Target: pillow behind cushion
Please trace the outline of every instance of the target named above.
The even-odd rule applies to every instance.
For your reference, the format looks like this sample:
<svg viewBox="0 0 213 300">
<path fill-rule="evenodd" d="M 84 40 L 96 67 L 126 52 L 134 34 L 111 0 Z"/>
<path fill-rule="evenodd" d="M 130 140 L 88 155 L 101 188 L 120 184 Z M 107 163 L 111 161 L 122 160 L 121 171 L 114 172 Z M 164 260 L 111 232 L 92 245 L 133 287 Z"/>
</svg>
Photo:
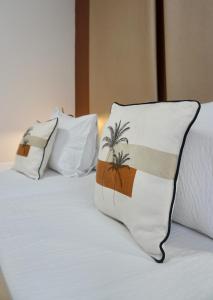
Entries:
<svg viewBox="0 0 213 300">
<path fill-rule="evenodd" d="M 200 113 L 195 123 L 193 124 L 186 142 L 180 167 L 179 178 L 177 186 L 177 191 L 174 209 L 173 220 L 181 224 L 189 227 L 207 235 L 213 238 L 213 158 L 213 101 L 212 103 L 202 104 Z"/>
<path fill-rule="evenodd" d="M 127 226 L 134 238 L 143 249 L 158 262 L 163 262 L 165 257 L 163 245 L 169 236 L 172 210 L 175 194 L 176 183 L 182 151 L 187 134 L 199 111 L 200 106 L 198 102 L 194 101 L 178 101 L 174 102 L 156 102 L 143 104 L 125 105 L 113 104 L 110 117 L 104 129 L 100 147 L 97 167 L 95 201 L 97 208 L 104 213 L 120 221 Z"/>
<path fill-rule="evenodd" d="M 38 122 L 28 129 L 25 133 L 18 148 L 15 162 L 14 169 L 34 179 L 40 179 L 44 172 L 47 165 L 55 138 L 58 121 L 58 119 L 57 118 L 44 122 Z"/>
<path fill-rule="evenodd" d="M 69 116 L 60 111 L 61 110 L 56 109 L 53 116 L 58 118 L 59 122 L 57 134 L 52 153 L 50 159 L 49 163 L 49 167 L 65 176 L 81 176 L 87 174 L 94 168 L 96 164 L 98 135 L 97 126 L 97 116 L 93 114 L 80 117 L 76 118 Z"/>
</svg>

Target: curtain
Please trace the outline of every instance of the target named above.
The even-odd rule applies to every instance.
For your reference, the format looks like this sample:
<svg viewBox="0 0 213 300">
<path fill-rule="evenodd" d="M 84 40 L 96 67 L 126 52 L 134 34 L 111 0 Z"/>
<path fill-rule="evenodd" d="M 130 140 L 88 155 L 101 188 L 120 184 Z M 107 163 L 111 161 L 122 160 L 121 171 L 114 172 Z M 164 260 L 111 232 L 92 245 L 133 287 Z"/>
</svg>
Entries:
<svg viewBox="0 0 213 300">
<path fill-rule="evenodd" d="M 164 0 L 164 13 L 165 35 L 165 50 L 167 99 L 197 99 L 203 102 L 210 101 L 213 97 L 213 39 L 212 35 L 213 21 L 213 0 Z"/>
<path fill-rule="evenodd" d="M 115 101 L 123 103 L 130 103 L 152 101 L 157 99 L 156 49 L 155 18 L 155 0 L 90 0 L 90 84 L 90 112 L 94 112 L 100 115 L 105 114 L 110 112 L 111 104 Z"/>
<path fill-rule="evenodd" d="M 110 111 L 111 104 L 115 101 L 123 103 L 128 103 L 185 99 L 197 99 L 205 103 L 213 98 L 213 88 L 212 79 L 213 61 L 212 57 L 213 47 L 212 29 L 213 25 L 213 0 L 100 0 L 76 0 L 78 4 L 87 2 L 89 7 L 88 18 L 89 35 L 88 40 L 88 49 L 81 42 L 77 56 L 77 71 L 80 70 L 79 76 L 75 77 L 77 81 L 76 98 L 76 106 L 79 110 L 79 114 L 89 112 L 100 115 L 107 115 Z M 76 39 L 76 43 L 87 40 L 83 34 L 81 39 Z M 84 64 L 85 54 L 88 50 L 88 63 Z M 85 24 L 85 16 L 82 12 L 82 24 Z M 81 25 L 81 30 L 87 27 L 85 25 Z M 77 29 L 77 38 L 79 34 Z M 86 108 L 86 112 L 82 108 Z"/>
</svg>

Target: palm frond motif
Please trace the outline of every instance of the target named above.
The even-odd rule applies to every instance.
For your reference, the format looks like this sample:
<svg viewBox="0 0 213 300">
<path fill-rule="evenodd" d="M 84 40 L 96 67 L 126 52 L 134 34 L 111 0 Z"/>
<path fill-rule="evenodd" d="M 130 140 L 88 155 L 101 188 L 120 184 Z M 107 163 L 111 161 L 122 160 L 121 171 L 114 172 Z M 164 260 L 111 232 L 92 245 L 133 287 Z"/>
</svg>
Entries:
<svg viewBox="0 0 213 300">
<path fill-rule="evenodd" d="M 31 132 L 33 128 L 34 127 L 31 127 L 27 129 L 23 136 L 23 144 L 25 145 L 29 142 L 28 137 L 30 134 L 31 136 Z"/>
<path fill-rule="evenodd" d="M 114 152 L 113 157 L 113 164 L 118 167 L 120 167 L 124 165 L 129 159 L 130 161 L 129 153 L 124 154 L 122 150 L 121 152 L 118 152 L 118 154 L 116 154 Z"/>
<path fill-rule="evenodd" d="M 131 122 L 126 122 L 125 125 L 124 123 L 120 129 L 120 133 L 121 135 L 126 131 L 131 128 L 128 126 L 129 127 L 125 127 Z"/>
<path fill-rule="evenodd" d="M 116 175 L 119 180 L 120 187 L 121 186 L 123 185 L 123 181 L 120 173 L 120 169 L 125 167 L 129 168 L 129 166 L 125 164 L 129 159 L 130 161 L 129 153 L 124 154 L 123 151 L 122 151 L 115 154 L 114 152 L 113 157 L 113 161 L 111 167 L 109 167 L 107 171 L 114 170 Z"/>
<path fill-rule="evenodd" d="M 115 145 L 119 144 L 121 142 L 126 142 L 128 145 L 128 139 L 124 137 L 119 139 L 115 142 Z"/>
<path fill-rule="evenodd" d="M 109 136 L 105 136 L 102 141 L 105 142 L 102 147 L 102 149 L 106 147 L 107 147 L 111 150 L 113 150 L 114 146 L 120 143 L 120 142 L 124 142 L 128 143 L 128 139 L 122 136 L 124 133 L 125 132 L 131 128 L 128 126 L 129 122 L 127 122 L 122 125 L 120 120 L 119 123 L 115 122 L 115 124 L 114 129 L 112 126 L 108 126 L 109 132 L 110 130 L 110 134 Z"/>
</svg>

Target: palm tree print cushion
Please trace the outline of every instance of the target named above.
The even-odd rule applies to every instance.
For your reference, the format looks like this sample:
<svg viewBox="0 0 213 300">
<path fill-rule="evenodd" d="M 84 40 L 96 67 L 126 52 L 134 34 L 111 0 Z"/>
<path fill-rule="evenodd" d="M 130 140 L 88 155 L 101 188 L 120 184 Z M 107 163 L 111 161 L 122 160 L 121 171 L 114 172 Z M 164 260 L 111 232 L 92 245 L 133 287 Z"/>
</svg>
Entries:
<svg viewBox="0 0 213 300">
<path fill-rule="evenodd" d="M 196 101 L 184 100 L 186 101 L 156 102 L 143 104 L 121 105 L 115 102 L 112 106 L 111 114 L 108 121 L 105 126 L 101 140 L 97 165 L 95 201 L 97 208 L 105 214 L 120 221 L 127 227 L 137 243 L 153 258 L 158 262 L 163 262 L 165 258 L 165 251 L 163 245 L 168 238 L 170 233 L 171 217 L 175 196 L 176 184 L 182 152 L 187 135 L 200 110 L 200 104 Z"/>
<path fill-rule="evenodd" d="M 37 122 L 32 126 L 26 130 L 18 147 L 16 155 L 16 161 L 15 159 L 14 169 L 34 179 L 40 179 L 44 172 L 51 153 L 56 134 L 57 125 L 59 120 L 56 118 L 43 123 Z"/>
</svg>

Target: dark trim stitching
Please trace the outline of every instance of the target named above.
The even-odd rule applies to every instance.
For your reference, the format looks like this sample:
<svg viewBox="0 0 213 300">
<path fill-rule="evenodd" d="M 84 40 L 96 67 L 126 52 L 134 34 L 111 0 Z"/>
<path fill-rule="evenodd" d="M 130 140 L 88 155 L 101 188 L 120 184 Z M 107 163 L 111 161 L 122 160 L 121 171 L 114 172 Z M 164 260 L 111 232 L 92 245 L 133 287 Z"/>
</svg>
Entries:
<svg viewBox="0 0 213 300">
<path fill-rule="evenodd" d="M 45 146 L 43 150 L 43 153 L 41 163 L 38 169 L 38 180 L 39 180 L 41 176 L 40 174 L 41 166 L 42 166 L 45 154 L 45 151 L 48 144 L 50 140 L 50 139 L 52 136 L 57 126 L 58 122 L 58 118 L 56 118 L 56 123 L 50 135 L 49 134 L 49 138 L 48 138 Z M 51 120 L 46 121 L 49 122 L 55 119 L 51 119 Z"/>
</svg>

